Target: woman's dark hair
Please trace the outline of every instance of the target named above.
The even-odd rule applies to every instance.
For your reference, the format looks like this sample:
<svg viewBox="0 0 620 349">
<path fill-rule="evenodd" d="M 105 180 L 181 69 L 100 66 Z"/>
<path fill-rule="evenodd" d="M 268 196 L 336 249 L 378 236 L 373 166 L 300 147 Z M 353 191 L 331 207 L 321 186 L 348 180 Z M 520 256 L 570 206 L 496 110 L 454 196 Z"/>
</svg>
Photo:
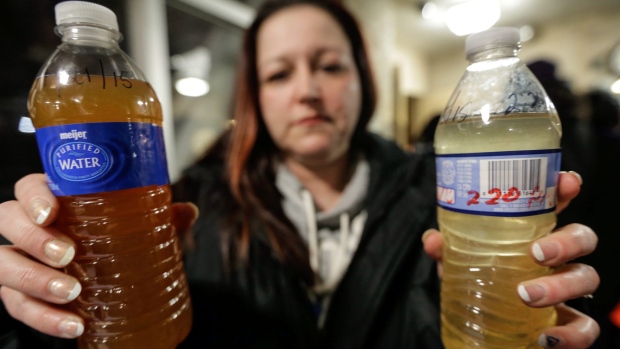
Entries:
<svg viewBox="0 0 620 349">
<path fill-rule="evenodd" d="M 359 74 L 362 92 L 362 102 L 360 116 L 351 140 L 351 151 L 355 151 L 359 148 L 368 123 L 374 111 L 376 100 L 376 92 L 369 61 L 363 38 L 356 20 L 343 6 L 333 1 L 325 0 L 272 0 L 264 3 L 258 10 L 254 21 L 245 33 L 237 76 L 234 106 L 234 128 L 219 141 L 226 142 L 225 162 L 227 179 L 232 198 L 235 202 L 235 212 L 230 212 L 222 240 L 225 257 L 233 263 L 248 259 L 251 226 L 258 223 L 263 225 L 269 241 L 276 255 L 281 261 L 299 274 L 310 285 L 313 281 L 313 273 L 310 267 L 307 248 L 291 222 L 285 216 L 281 206 L 281 196 L 275 186 L 274 158 L 278 151 L 265 126 L 259 106 L 259 85 L 256 56 L 257 52 L 257 35 L 263 23 L 274 14 L 291 6 L 310 5 L 322 9 L 336 20 L 348 38 Z"/>
</svg>

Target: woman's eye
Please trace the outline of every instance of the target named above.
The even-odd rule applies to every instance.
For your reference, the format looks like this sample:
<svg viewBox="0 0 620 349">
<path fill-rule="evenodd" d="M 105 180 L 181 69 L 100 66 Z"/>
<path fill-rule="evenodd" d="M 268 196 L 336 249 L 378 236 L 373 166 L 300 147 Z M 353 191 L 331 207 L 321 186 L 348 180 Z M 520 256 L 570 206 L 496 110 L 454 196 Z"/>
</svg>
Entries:
<svg viewBox="0 0 620 349">
<path fill-rule="evenodd" d="M 267 77 L 266 81 L 271 82 L 279 81 L 284 79 L 288 76 L 287 72 L 283 71 L 282 72 L 278 72 L 270 75 Z"/>
<path fill-rule="evenodd" d="M 326 64 L 321 67 L 323 71 L 324 71 L 331 73 L 335 73 L 340 72 L 345 69 L 344 68 L 342 65 L 338 64 Z"/>
</svg>

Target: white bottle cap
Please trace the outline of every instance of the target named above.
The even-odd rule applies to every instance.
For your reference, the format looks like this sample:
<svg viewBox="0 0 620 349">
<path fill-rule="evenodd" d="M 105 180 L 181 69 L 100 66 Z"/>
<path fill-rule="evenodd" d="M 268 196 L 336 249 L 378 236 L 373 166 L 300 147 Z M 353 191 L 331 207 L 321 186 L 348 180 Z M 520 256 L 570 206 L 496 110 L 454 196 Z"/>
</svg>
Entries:
<svg viewBox="0 0 620 349">
<path fill-rule="evenodd" d="M 508 27 L 496 27 L 471 35 L 466 38 L 465 47 L 466 55 L 469 56 L 469 55 L 483 50 L 489 48 L 501 46 L 512 46 L 519 47 L 520 39 L 520 33 L 518 28 Z"/>
<path fill-rule="evenodd" d="M 119 29 L 116 15 L 113 11 L 103 6 L 94 3 L 82 1 L 67 1 L 59 3 L 55 6 L 56 25 L 75 23 L 87 23 L 99 25 L 108 28 L 110 28 L 118 32 Z"/>
</svg>

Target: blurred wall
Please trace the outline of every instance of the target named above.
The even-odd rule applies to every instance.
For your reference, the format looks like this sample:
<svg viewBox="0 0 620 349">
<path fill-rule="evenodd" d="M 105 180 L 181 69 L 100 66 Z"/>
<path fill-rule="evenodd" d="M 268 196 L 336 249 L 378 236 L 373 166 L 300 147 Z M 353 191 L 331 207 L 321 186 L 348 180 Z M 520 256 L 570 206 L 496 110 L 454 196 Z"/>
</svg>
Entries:
<svg viewBox="0 0 620 349">
<path fill-rule="evenodd" d="M 355 14 L 361 25 L 368 44 L 379 94 L 379 98 L 375 114 L 369 127 L 374 131 L 389 138 L 393 138 L 394 106 L 391 98 L 395 92 L 392 80 L 393 57 L 397 49 L 396 44 L 396 32 L 394 8 L 393 4 L 389 1 L 363 0 L 345 0 L 344 4 Z"/>
</svg>

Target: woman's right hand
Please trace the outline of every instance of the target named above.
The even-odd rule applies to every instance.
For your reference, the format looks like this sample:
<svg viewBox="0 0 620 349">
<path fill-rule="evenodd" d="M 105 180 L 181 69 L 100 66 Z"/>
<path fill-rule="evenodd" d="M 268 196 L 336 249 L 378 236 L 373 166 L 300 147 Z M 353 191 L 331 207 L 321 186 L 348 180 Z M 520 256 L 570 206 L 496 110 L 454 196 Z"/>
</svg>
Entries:
<svg viewBox="0 0 620 349">
<path fill-rule="evenodd" d="M 12 317 L 41 332 L 57 337 L 74 338 L 81 335 L 84 330 L 84 320 L 62 307 L 77 297 L 82 289 L 77 279 L 64 273 L 60 270 L 72 260 L 75 254 L 75 243 L 52 226 L 59 211 L 59 204 L 46 182 L 46 176 L 42 174 L 34 174 L 24 177 L 15 184 L 15 201 L 0 203 L 0 234 L 14 245 L 0 245 L 0 296 L 7 310 Z M 174 203 L 172 207 L 172 223 L 184 246 L 191 249 L 193 243 L 189 232 L 198 215 L 198 208 L 192 203 Z"/>
<path fill-rule="evenodd" d="M 77 297 L 82 289 L 77 279 L 64 273 L 58 269 L 67 265 L 75 256 L 75 243 L 50 225 L 58 215 L 59 203 L 47 186 L 45 174 L 33 174 L 25 177 L 16 183 L 15 188 L 16 201 L 9 201 L 0 204 L 0 234 L 14 245 L 0 245 L 0 296 L 9 314 L 16 319 L 41 332 L 58 337 L 73 338 L 82 334 L 84 330 L 83 319 L 61 307 Z"/>
</svg>

